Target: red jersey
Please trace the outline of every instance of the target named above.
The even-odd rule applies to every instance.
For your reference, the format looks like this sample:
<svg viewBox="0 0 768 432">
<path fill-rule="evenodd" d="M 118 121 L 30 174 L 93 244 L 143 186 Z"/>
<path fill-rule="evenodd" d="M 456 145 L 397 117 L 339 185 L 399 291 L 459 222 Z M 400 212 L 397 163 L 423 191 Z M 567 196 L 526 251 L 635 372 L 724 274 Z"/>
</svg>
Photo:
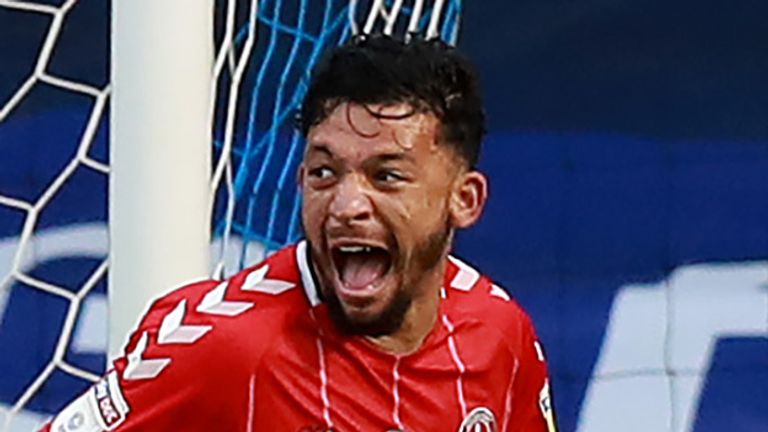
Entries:
<svg viewBox="0 0 768 432">
<path fill-rule="evenodd" d="M 154 302 L 127 344 L 124 357 L 117 360 L 107 376 L 58 415 L 43 431 L 57 432 L 140 431 L 363 431 L 368 432 L 407 431 L 499 431 L 554 432 L 545 361 L 529 318 L 505 292 L 468 265 L 452 257 L 448 262 L 437 323 L 416 353 L 395 355 L 383 352 L 365 338 L 343 335 L 335 328 L 318 293 L 307 256 L 305 242 L 283 249 L 262 263 L 227 280 L 196 283 L 174 291 Z"/>
</svg>

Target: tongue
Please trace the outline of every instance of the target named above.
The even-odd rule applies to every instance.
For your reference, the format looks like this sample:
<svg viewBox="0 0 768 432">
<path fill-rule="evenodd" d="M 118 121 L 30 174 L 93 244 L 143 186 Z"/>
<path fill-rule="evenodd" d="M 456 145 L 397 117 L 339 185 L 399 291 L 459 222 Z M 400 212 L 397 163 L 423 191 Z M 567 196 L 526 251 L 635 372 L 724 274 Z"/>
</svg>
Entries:
<svg viewBox="0 0 768 432">
<path fill-rule="evenodd" d="M 377 279 L 384 275 L 387 269 L 388 261 L 386 254 L 380 253 L 358 253 L 356 254 L 350 254 L 347 258 L 342 270 L 341 275 L 342 280 L 348 289 L 359 290 L 365 289 Z"/>
</svg>

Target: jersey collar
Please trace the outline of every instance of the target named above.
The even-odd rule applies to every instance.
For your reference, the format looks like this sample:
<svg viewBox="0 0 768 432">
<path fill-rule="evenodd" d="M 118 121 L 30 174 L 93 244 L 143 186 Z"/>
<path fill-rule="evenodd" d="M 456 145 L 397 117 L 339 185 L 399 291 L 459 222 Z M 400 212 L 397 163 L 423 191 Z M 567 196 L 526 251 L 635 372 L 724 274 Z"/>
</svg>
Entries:
<svg viewBox="0 0 768 432">
<path fill-rule="evenodd" d="M 318 306 L 322 302 L 313 273 L 311 268 L 311 264 L 309 260 L 309 253 L 306 240 L 302 240 L 296 247 L 296 257 L 303 287 L 307 299 L 312 307 Z"/>
</svg>

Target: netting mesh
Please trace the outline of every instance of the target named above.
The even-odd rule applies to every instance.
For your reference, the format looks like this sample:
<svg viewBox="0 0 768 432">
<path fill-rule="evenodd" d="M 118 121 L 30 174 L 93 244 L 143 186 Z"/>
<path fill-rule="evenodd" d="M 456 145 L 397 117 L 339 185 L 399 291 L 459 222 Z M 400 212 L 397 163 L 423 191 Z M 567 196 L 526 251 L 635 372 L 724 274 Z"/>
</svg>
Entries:
<svg viewBox="0 0 768 432">
<path fill-rule="evenodd" d="M 109 88 L 106 81 L 108 2 L 97 0 L 0 1 L 0 431 L 32 431 L 45 416 L 57 410 L 101 375 L 105 362 L 106 274 L 107 270 L 106 197 L 108 166 L 105 125 Z M 214 84 L 215 154 L 211 196 L 216 199 L 213 224 L 222 266 L 230 273 L 299 236 L 298 214 L 300 202 L 292 179 L 304 144 L 291 123 L 305 91 L 307 75 L 325 48 L 342 42 L 359 32 L 417 33 L 456 42 L 462 7 L 461 0 L 253 0 L 217 0 L 216 5 L 216 56 Z M 606 402 L 625 400 L 627 389 L 637 389 L 649 406 L 623 405 L 634 413 L 653 411 L 667 430 L 690 430 L 714 345 L 695 340 L 683 331 L 698 316 L 711 317 L 721 309 L 701 310 L 727 303 L 734 290 L 742 290 L 727 327 L 719 328 L 716 320 L 705 319 L 696 327 L 699 335 L 765 335 L 764 263 L 729 267 L 685 268 L 659 284 L 628 286 L 615 302 L 616 314 L 587 394 Z M 581 419 L 581 430 L 599 430 L 604 419 L 618 418 L 609 402 L 600 407 L 587 400 Z M 573 386 L 569 368 L 563 368 L 561 383 Z M 594 285 L 585 283 L 583 298 L 594 296 Z M 90 69 L 99 61 L 105 64 L 94 75 Z M 101 40 L 103 45 L 91 46 L 86 42 Z M 94 34 L 94 28 L 104 32 L 103 39 Z M 664 316 L 648 324 L 648 316 Z M 570 366 L 573 362 L 567 357 L 560 364 Z M 575 424 L 579 414 L 567 414 Z"/>
<path fill-rule="evenodd" d="M 300 199 L 295 186 L 295 174 L 303 143 L 302 138 L 293 126 L 296 111 L 304 95 L 309 72 L 327 47 L 344 42 L 356 33 L 383 32 L 407 37 L 412 34 L 455 41 L 458 35 L 461 0 L 411 1 L 396 0 L 350 1 L 335 0 L 315 1 L 302 0 L 294 1 L 272 0 L 259 2 L 220 1 L 217 6 L 217 55 L 215 68 L 214 109 L 215 152 L 212 188 L 214 196 L 214 233 L 218 240 L 219 268 L 229 273 L 259 260 L 265 253 L 297 239 L 300 235 L 299 218 Z"/>
<path fill-rule="evenodd" d="M 104 300 L 107 265 L 106 206 L 107 165 L 104 122 L 109 92 L 105 68 L 98 71 L 98 78 L 79 73 L 90 56 L 106 56 L 105 48 L 91 52 L 70 49 L 79 44 L 78 36 L 67 30 L 71 20 L 91 24 L 88 12 L 74 0 L 42 3 L 0 0 L 0 54 L 3 64 L 0 73 L 0 151 L 4 155 L 0 167 L 0 312 L 0 430 L 32 430 L 41 420 L 34 412 L 50 412 L 60 408 L 76 392 L 81 391 L 103 373 L 104 347 L 92 333 L 106 330 L 102 325 L 95 329 L 85 322 L 104 322 Z"/>
<path fill-rule="evenodd" d="M 11 65 L 22 64 L 26 69 L 3 68 L 0 73 L 0 148 L 7 157 L 0 174 L 0 277 L 0 369 L 3 379 L 0 385 L 0 431 L 33 430 L 47 414 L 57 411 L 104 373 L 106 342 L 106 274 L 107 270 L 106 197 L 108 166 L 105 124 L 109 89 L 107 82 L 108 2 L 0 0 L 0 22 L 15 23 L 7 31 L 27 30 L 27 34 L 0 34 L 0 56 Z M 214 96 L 215 157 L 211 193 L 215 201 L 214 231 L 219 241 L 220 261 L 230 272 L 261 257 L 264 252 L 298 238 L 299 199 L 292 179 L 303 142 L 293 127 L 294 113 L 304 94 L 308 73 L 326 47 L 341 43 L 358 32 L 410 33 L 456 41 L 461 7 L 460 0 L 412 1 L 273 0 L 265 1 L 223 0 L 216 2 L 216 45 Z M 104 32 L 101 45 L 84 49 L 94 38 L 94 27 Z M 32 333 L 41 337 L 24 347 L 23 339 Z M 87 69 L 104 62 L 95 77 Z"/>
</svg>

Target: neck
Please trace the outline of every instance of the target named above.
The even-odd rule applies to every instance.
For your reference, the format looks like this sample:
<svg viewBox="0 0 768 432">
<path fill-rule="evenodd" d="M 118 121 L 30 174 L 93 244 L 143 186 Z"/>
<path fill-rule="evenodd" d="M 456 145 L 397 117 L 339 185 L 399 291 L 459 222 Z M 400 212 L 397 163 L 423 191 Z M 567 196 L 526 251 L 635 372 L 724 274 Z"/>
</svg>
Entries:
<svg viewBox="0 0 768 432">
<path fill-rule="evenodd" d="M 425 276 L 418 282 L 421 286 L 418 291 L 420 295 L 414 297 L 412 302 L 405 315 L 404 320 L 400 328 L 392 334 L 376 337 L 365 337 L 383 351 L 398 355 L 406 355 L 414 352 L 420 348 L 427 337 L 437 323 L 440 303 L 440 291 L 444 281 L 445 259 L 433 271 L 427 272 Z"/>
</svg>

